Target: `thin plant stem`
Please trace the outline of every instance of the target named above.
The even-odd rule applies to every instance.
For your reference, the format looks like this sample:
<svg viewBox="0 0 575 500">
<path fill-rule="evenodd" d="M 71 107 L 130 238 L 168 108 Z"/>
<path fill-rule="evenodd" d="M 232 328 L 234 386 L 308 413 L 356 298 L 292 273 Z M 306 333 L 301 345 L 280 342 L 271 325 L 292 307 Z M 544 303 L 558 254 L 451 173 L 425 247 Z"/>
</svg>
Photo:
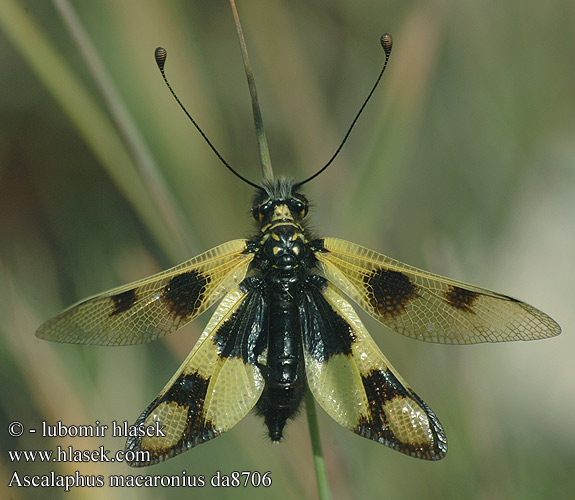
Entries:
<svg viewBox="0 0 575 500">
<path fill-rule="evenodd" d="M 249 89 L 252 100 L 252 108 L 254 119 L 257 140 L 263 179 L 266 180 L 273 180 L 273 173 L 269 151 L 262 117 L 254 78 L 240 21 L 236 6 L 234 0 L 230 0 L 230 4 L 233 14 L 242 54 Z"/>
<path fill-rule="evenodd" d="M 174 202 L 176 198 L 168 186 L 152 154 L 120 95 L 102 60 L 71 3 L 67 0 L 52 0 L 55 6 L 77 46 L 102 95 L 106 102 L 109 112 L 125 142 L 134 160 L 134 164 L 159 212 L 172 236 L 172 244 L 176 243 L 180 245 L 182 256 L 193 249 L 191 238 L 192 232 L 180 207 Z"/>
<path fill-rule="evenodd" d="M 165 224 L 158 216 L 158 210 L 150 203 L 147 189 L 135 170 L 133 157 L 122 140 L 118 136 L 117 129 L 68 62 L 59 52 L 57 48 L 32 15 L 17 0 L 1 0 L 0 5 L 0 28 L 48 91 L 54 98 L 105 171 L 167 255 L 174 260 L 182 257 L 175 248 Z"/>
<path fill-rule="evenodd" d="M 324 457 L 322 451 L 321 440 L 315 402 L 312 394 L 309 389 L 306 392 L 306 411 L 311 442 L 318 489 L 318 493 L 320 500 L 328 500 L 331 498 Z"/>
<path fill-rule="evenodd" d="M 239 17 L 234 0 L 230 0 L 230 4 L 233 13 L 241 49 L 245 70 L 252 99 L 252 105 L 262 172 L 264 180 L 273 180 L 273 173 L 266 136 L 258 100 L 255 82 L 248 56 L 247 48 L 243 34 Z M 321 440 L 319 430 L 319 425 L 313 397 L 308 389 L 306 391 L 306 411 L 311 442 L 319 496 L 320 500 L 330 500 L 330 495 L 329 486 L 321 444 Z"/>
</svg>

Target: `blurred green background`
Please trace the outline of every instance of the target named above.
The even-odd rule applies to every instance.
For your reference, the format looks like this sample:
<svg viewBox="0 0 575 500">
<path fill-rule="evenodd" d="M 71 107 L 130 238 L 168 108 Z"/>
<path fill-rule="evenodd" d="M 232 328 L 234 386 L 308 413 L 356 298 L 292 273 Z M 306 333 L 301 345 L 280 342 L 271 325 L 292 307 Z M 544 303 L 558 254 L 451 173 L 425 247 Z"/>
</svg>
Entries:
<svg viewBox="0 0 575 500">
<path fill-rule="evenodd" d="M 312 226 L 321 234 L 353 240 L 414 265 L 521 298 L 550 314 L 564 328 L 561 337 L 540 342 L 456 347 L 426 344 L 402 338 L 366 318 L 366 324 L 389 359 L 442 420 L 450 443 L 446 459 L 435 464 L 406 457 L 344 430 L 320 411 L 320 424 L 333 498 L 446 499 L 568 499 L 575 489 L 574 279 L 575 275 L 575 65 L 573 61 L 575 3 L 571 1 L 525 2 L 519 0 L 437 1 L 432 2 L 313 0 L 285 2 L 258 0 L 238 2 L 257 83 L 275 172 L 303 179 L 329 160 L 384 61 L 378 38 L 386 30 L 394 35 L 394 50 L 381 86 L 336 163 L 305 190 L 314 205 Z M 272 471 L 272 488 L 100 488 L 48 491 L 50 498 L 315 498 L 316 488 L 305 416 L 287 426 L 287 439 L 280 445 L 269 444 L 261 421 L 252 414 L 222 437 L 158 466 L 142 470 L 106 463 L 11 463 L 6 449 L 53 449 L 57 447 L 124 449 L 123 438 L 57 439 L 26 433 L 19 439 L 9 437 L 6 428 L 12 420 L 40 430 L 41 422 L 83 425 L 135 419 L 166 383 L 196 341 L 207 316 L 165 340 L 148 345 L 120 348 L 52 344 L 34 338 L 35 328 L 64 307 L 84 297 L 151 274 L 220 243 L 252 234 L 249 212 L 252 190 L 224 170 L 170 96 L 154 63 L 153 50 L 160 44 L 168 49 L 167 73 L 173 87 L 226 159 L 251 180 L 260 176 L 248 93 L 230 8 L 226 1 L 105 0 L 72 2 L 79 26 L 86 33 L 118 93 L 109 106 L 57 6 L 66 7 L 67 2 L 1 0 L 0 5 L 0 291 L 0 477 L 5 498 L 46 498 L 41 488 L 5 488 L 13 474 L 89 474 L 212 475 L 217 471 Z M 150 151 L 130 148 L 125 130 L 137 131 Z M 135 128 L 113 125 L 111 110 L 125 112 Z M 156 174 L 139 175 L 135 163 L 157 166 Z"/>
</svg>

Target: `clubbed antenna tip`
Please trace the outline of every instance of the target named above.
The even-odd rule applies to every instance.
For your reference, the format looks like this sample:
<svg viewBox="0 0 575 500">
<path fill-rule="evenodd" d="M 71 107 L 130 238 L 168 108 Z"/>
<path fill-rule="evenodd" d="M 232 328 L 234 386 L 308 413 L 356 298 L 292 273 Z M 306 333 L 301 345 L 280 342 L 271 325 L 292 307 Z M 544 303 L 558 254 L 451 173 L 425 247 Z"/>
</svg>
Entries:
<svg viewBox="0 0 575 500">
<path fill-rule="evenodd" d="M 393 40 L 391 35 L 388 33 L 386 33 L 381 36 L 380 41 L 383 48 L 385 52 L 387 57 L 389 57 L 389 55 L 392 49 L 393 44 Z"/>
<path fill-rule="evenodd" d="M 165 48 L 161 47 L 157 47 L 155 50 L 155 59 L 160 71 L 164 72 L 164 67 L 167 56 L 167 52 Z"/>
</svg>

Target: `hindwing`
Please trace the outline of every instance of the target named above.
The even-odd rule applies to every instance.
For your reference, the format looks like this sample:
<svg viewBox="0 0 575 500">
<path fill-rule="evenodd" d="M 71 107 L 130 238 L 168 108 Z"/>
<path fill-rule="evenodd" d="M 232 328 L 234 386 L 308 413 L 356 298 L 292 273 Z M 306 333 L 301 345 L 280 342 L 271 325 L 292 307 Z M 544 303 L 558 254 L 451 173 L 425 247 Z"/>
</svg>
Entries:
<svg viewBox="0 0 575 500">
<path fill-rule="evenodd" d="M 217 436 L 233 427 L 254 407 L 264 389 L 264 379 L 257 365 L 257 357 L 265 348 L 266 337 L 262 333 L 267 318 L 267 305 L 262 294 L 256 289 L 247 290 L 240 286 L 235 288 L 224 297 L 195 346 L 174 376 L 136 421 L 135 425 L 153 426 L 158 425 L 165 436 L 160 435 L 128 438 L 125 451 L 138 452 L 147 452 L 148 458 L 137 452 L 129 465 L 137 467 L 151 465 L 168 459 Z"/>
<path fill-rule="evenodd" d="M 377 320 L 397 332 L 412 338 L 429 342 L 464 344 L 540 339 L 558 335 L 561 331 L 559 325 L 546 314 L 527 304 L 511 297 L 424 271 L 400 262 L 356 244 L 335 238 L 326 238 L 319 241 L 315 254 L 326 277 Z"/>
<path fill-rule="evenodd" d="M 305 295 L 305 305 L 301 310 L 306 375 L 309 388 L 320 405 L 338 423 L 359 435 L 371 439 L 408 455 L 421 459 L 438 460 L 445 456 L 447 449 L 446 436 L 436 416 L 392 367 L 374 342 L 350 304 L 331 283 L 327 283 L 321 288 L 309 288 Z"/>
<path fill-rule="evenodd" d="M 128 345 L 148 342 L 169 334 L 185 325 L 207 309 L 226 292 L 242 280 L 253 257 L 253 253 L 247 252 L 247 240 L 234 240 L 218 246 L 194 258 L 161 273 L 89 298 L 68 308 L 42 325 L 35 334 L 40 338 L 60 342 L 105 345 Z"/>
</svg>

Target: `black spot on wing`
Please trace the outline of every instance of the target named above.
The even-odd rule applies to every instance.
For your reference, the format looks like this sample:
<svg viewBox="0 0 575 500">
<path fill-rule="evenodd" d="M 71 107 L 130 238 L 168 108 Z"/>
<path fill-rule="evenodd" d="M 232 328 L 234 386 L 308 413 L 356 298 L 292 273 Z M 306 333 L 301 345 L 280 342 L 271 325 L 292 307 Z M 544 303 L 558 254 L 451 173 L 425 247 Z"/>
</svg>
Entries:
<svg viewBox="0 0 575 500">
<path fill-rule="evenodd" d="M 174 402 L 181 406 L 188 406 L 188 413 L 192 416 L 200 414 L 203 408 L 210 378 L 204 378 L 195 372 L 190 374 L 181 374 L 176 381 L 164 395 L 161 399 L 162 402 Z"/>
<path fill-rule="evenodd" d="M 447 303 L 458 310 L 468 313 L 474 313 L 473 308 L 474 303 L 479 296 L 480 295 L 476 292 L 456 286 L 451 285 L 444 293 L 444 298 Z"/>
<path fill-rule="evenodd" d="M 122 293 L 114 295 L 110 297 L 113 303 L 113 310 L 110 314 L 110 317 L 129 310 L 133 306 L 137 299 L 136 289 L 132 289 Z"/>
<path fill-rule="evenodd" d="M 302 293 L 302 300 L 299 306 L 300 321 L 304 339 L 304 345 L 307 352 L 315 359 L 321 362 L 327 362 L 330 357 L 338 354 L 351 355 L 351 346 L 357 340 L 350 324 L 336 311 L 322 294 L 321 290 L 328 284 L 325 278 L 314 275 L 307 278 L 304 284 L 304 289 Z"/>
<path fill-rule="evenodd" d="M 369 409 L 369 416 L 361 418 L 355 430 L 357 434 L 385 445 L 403 453 L 420 459 L 435 460 L 443 458 L 447 450 L 446 437 L 439 421 L 429 406 L 412 391 L 405 388 L 390 370 L 372 370 L 367 376 L 363 376 L 362 380 L 368 401 Z M 425 412 L 428 418 L 433 437 L 432 442 L 412 443 L 403 442 L 395 436 L 390 427 L 383 407 L 396 398 L 409 398 L 414 400 Z"/>
<path fill-rule="evenodd" d="M 400 272 L 383 269 L 375 269 L 369 275 L 365 276 L 364 281 L 368 294 L 368 300 L 370 304 L 379 315 L 386 319 L 393 318 L 403 313 L 409 301 L 418 297 L 418 289 L 416 284 L 412 282 L 408 276 Z"/>
<path fill-rule="evenodd" d="M 383 372 L 378 370 L 373 370 L 366 376 L 362 376 L 362 381 L 369 405 L 369 417 L 359 423 L 357 433 L 363 436 L 377 441 L 386 442 L 392 441 L 393 437 L 388 428 L 387 418 L 383 410 L 383 406 L 386 402 L 391 400 L 396 397 L 405 396 L 406 392 L 402 385 L 395 386 L 386 376 L 390 371 Z"/>
<path fill-rule="evenodd" d="M 174 444 L 165 447 L 155 446 L 151 449 L 141 449 L 142 437 L 129 437 L 126 443 L 126 450 L 135 451 L 148 451 L 150 460 L 143 462 L 134 462 L 129 464 L 133 466 L 147 466 L 163 461 L 217 436 L 218 432 L 211 421 L 202 416 L 210 378 L 205 378 L 195 372 L 191 374 L 181 374 L 167 392 L 153 401 L 137 420 L 134 425 L 144 424 L 150 414 L 161 405 L 170 404 L 175 404 L 184 409 L 186 420 L 180 439 Z M 160 428 L 164 424 L 160 422 Z"/>
<path fill-rule="evenodd" d="M 209 277 L 194 270 L 176 275 L 164 288 L 162 296 L 162 300 L 166 305 L 171 313 L 177 318 L 184 320 L 194 315 L 200 307 L 205 291 L 206 287 L 209 282 Z"/>
<path fill-rule="evenodd" d="M 236 357 L 252 365 L 256 365 L 258 356 L 262 353 L 267 344 L 267 332 L 266 328 L 268 315 L 268 306 L 265 297 L 265 283 L 260 277 L 249 277 L 244 280 L 241 285 L 243 289 L 248 291 L 247 295 L 228 319 L 223 322 L 213 337 L 213 343 L 218 347 L 218 355 L 223 358 Z"/>
<path fill-rule="evenodd" d="M 363 376 L 362 380 L 369 402 L 382 402 L 389 401 L 396 397 L 409 395 L 409 393 L 405 387 L 401 384 L 390 370 L 372 370 L 367 376 Z"/>
</svg>

